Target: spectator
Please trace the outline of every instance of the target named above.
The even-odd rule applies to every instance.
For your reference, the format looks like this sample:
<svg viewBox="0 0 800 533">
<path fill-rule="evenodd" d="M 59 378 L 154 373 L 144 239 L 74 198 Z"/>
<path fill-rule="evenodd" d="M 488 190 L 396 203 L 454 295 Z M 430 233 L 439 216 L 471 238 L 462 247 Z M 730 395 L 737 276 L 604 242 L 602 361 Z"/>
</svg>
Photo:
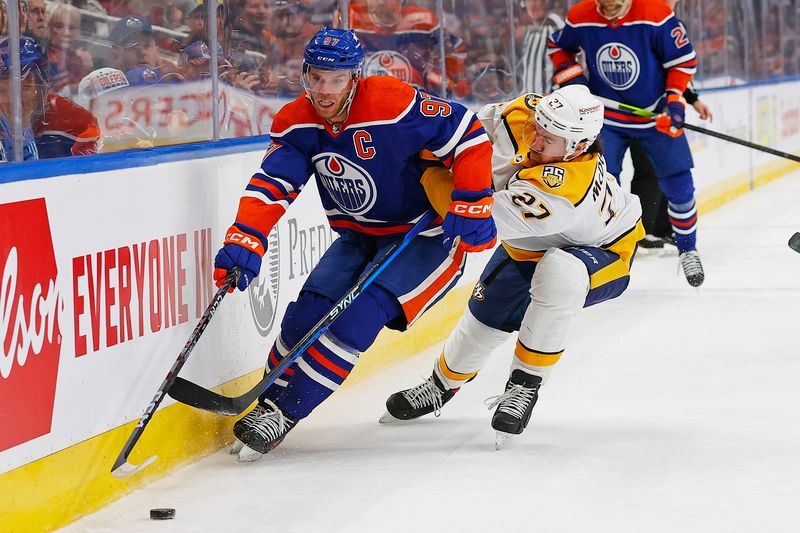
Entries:
<svg viewBox="0 0 800 533">
<path fill-rule="evenodd" d="M 54 93 L 69 90 L 69 86 L 76 85 L 87 74 L 93 70 L 93 60 L 91 54 L 80 46 L 78 40 L 81 30 L 81 15 L 77 8 L 68 4 L 58 4 L 54 9 L 47 23 L 49 47 L 47 51 L 48 59 L 51 65 L 51 88 Z"/>
<path fill-rule="evenodd" d="M 160 56 L 151 24 L 145 17 L 137 16 L 128 16 L 119 20 L 113 27 L 109 36 L 112 43 L 114 59 L 117 67 L 125 73 L 131 85 L 136 85 L 136 81 L 144 83 L 156 83 L 176 73 L 176 69 L 174 65 Z"/>
<path fill-rule="evenodd" d="M 463 80 L 452 79 L 449 75 L 462 73 L 457 66 L 463 63 L 463 57 L 459 58 L 463 44 L 456 36 L 446 36 L 446 56 L 445 61 L 452 68 L 446 74 L 442 73 L 439 49 L 439 35 L 440 23 L 435 13 L 428 9 L 414 5 L 404 5 L 401 0 L 368 0 L 360 2 L 352 2 L 349 7 L 350 24 L 357 33 L 368 53 L 364 68 L 365 75 L 391 75 L 439 96 L 444 85 L 448 94 L 464 97 L 469 93 L 468 84 Z"/>
<path fill-rule="evenodd" d="M 41 45 L 43 49 L 47 47 L 47 26 L 46 5 L 44 0 L 28 0 L 28 28 L 27 35 L 31 36 Z"/>
<path fill-rule="evenodd" d="M 284 97 L 296 97 L 302 94 L 304 91 L 301 80 L 302 76 L 302 59 L 292 58 L 278 65 L 278 95 Z"/>
<path fill-rule="evenodd" d="M 276 38 L 268 30 L 270 12 L 270 0 L 244 0 L 241 10 L 233 13 L 234 21 L 230 33 L 230 37 L 232 49 L 254 50 L 263 53 L 270 49 Z"/>
<path fill-rule="evenodd" d="M 303 50 L 310 39 L 319 28 L 318 26 L 313 26 L 309 21 L 310 12 L 301 5 L 283 0 L 273 0 L 269 22 L 269 32 L 275 40 L 274 44 L 278 49 L 279 57 L 281 61 L 302 56 Z"/>
<path fill-rule="evenodd" d="M 21 37 L 20 42 L 20 66 L 22 77 L 21 83 L 22 95 L 21 101 L 22 143 L 22 160 L 32 160 L 40 158 L 34 137 L 33 124 L 43 115 L 47 91 L 47 81 L 48 63 L 41 48 L 31 37 Z M 1 34 L 0 39 L 0 163 L 13 160 L 13 147 L 12 105 L 10 85 L 11 67 L 10 42 L 7 36 Z"/>
<path fill-rule="evenodd" d="M 28 3 L 24 0 L 19 0 L 18 4 L 19 8 L 18 12 L 19 16 L 19 21 L 20 33 L 23 34 L 27 31 L 28 13 Z M 0 34 L 5 35 L 7 32 L 7 19 L 8 17 L 6 4 L 5 0 L 0 0 Z"/>
<path fill-rule="evenodd" d="M 530 23 L 525 30 L 520 49 L 520 58 L 521 64 L 519 69 L 522 92 L 533 92 L 543 94 L 551 92 L 552 85 L 553 67 L 547 53 L 547 41 L 551 34 L 564 26 L 564 22 L 560 16 L 549 9 L 548 0 L 524 0 L 524 4 Z"/>
</svg>

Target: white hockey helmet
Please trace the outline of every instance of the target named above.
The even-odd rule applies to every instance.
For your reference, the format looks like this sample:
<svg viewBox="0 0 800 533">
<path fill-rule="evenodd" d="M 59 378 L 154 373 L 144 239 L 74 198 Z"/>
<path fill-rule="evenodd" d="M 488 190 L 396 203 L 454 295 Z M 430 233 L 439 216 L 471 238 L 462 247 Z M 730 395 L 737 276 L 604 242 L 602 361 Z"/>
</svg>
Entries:
<svg viewBox="0 0 800 533">
<path fill-rule="evenodd" d="M 80 82 L 78 86 L 78 95 L 87 101 L 90 101 L 99 96 L 113 90 L 129 86 L 129 82 L 125 74 L 116 68 L 105 67 L 93 71 L 85 76 Z"/>
<path fill-rule="evenodd" d="M 535 124 L 550 133 L 566 140 L 566 150 L 563 160 L 568 160 L 586 151 L 596 139 L 602 128 L 603 124 L 604 106 L 584 85 L 575 84 L 561 88 L 542 98 L 536 107 L 534 115 Z M 525 140 L 531 146 L 535 133 L 535 128 L 530 119 L 525 128 Z M 587 141 L 585 147 L 579 153 L 575 153 L 578 146 L 582 141 Z"/>
</svg>

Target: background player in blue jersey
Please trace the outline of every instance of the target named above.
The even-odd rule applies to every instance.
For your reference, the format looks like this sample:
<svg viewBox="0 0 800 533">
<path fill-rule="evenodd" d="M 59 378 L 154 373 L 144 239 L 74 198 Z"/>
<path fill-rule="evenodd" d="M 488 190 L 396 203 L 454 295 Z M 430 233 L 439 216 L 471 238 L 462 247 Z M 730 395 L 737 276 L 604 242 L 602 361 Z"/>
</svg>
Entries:
<svg viewBox="0 0 800 533">
<path fill-rule="evenodd" d="M 215 259 L 215 279 L 222 280 L 235 265 L 242 271 L 237 287 L 243 291 L 258 274 L 267 242 L 266 236 L 313 174 L 330 224 L 340 235 L 310 274 L 297 300 L 288 306 L 278 338 L 268 356 L 267 369 L 272 368 L 355 283 L 357 279 L 432 207 L 421 183 L 422 155 L 434 156 L 453 172 L 455 185 L 448 211 L 410 244 L 304 354 L 262 396 L 257 406 L 233 426 L 240 460 L 255 460 L 278 445 L 292 428 L 343 383 L 362 352 L 368 348 L 384 325 L 403 331 L 454 286 L 462 272 L 466 252 L 484 250 L 496 243 L 496 231 L 491 215 L 491 144 L 475 114 L 458 104 L 435 98 L 394 77 L 360 77 L 365 52 L 354 31 L 325 28 L 316 34 L 304 52 L 303 81 L 306 94 L 288 104 L 274 117 L 270 143 L 260 168 L 251 179 L 241 199 L 236 219 Z"/>
<path fill-rule="evenodd" d="M 564 29 L 555 33 L 548 44 L 555 69 L 554 81 L 560 85 L 582 83 L 589 86 L 591 92 L 599 97 L 663 113 L 656 119 L 640 117 L 606 107 L 602 136 L 609 172 L 619 177 L 625 151 L 631 139 L 637 139 L 654 166 L 662 190 L 668 201 L 668 213 L 680 255 L 680 261 L 689 284 L 696 287 L 704 282 L 704 273 L 696 245 L 697 210 L 691 171 L 693 163 L 688 144 L 682 130 L 685 114 L 685 102 L 682 96 L 696 69 L 696 54 L 684 30 L 669 7 L 661 0 L 585 0 L 570 8 Z M 588 77 L 576 60 L 576 54 L 582 50 L 585 55 Z"/>
</svg>

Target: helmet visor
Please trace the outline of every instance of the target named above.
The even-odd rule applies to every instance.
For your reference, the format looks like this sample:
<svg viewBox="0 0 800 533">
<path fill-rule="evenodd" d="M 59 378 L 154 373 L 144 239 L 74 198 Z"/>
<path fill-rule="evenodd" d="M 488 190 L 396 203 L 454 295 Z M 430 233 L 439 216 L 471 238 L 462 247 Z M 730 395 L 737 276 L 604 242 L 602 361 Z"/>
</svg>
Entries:
<svg viewBox="0 0 800 533">
<path fill-rule="evenodd" d="M 328 70 L 304 65 L 301 82 L 303 86 L 307 91 L 315 93 L 332 94 L 340 94 L 349 92 L 353 87 L 352 82 L 358 78 L 358 69 Z"/>
</svg>

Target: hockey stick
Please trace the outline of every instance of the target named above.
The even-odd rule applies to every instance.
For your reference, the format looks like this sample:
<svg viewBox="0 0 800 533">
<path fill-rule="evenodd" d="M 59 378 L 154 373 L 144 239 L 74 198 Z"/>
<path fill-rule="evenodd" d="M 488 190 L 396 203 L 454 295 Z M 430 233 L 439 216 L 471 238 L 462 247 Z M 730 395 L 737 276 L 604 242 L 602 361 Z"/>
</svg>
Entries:
<svg viewBox="0 0 800 533">
<path fill-rule="evenodd" d="M 128 456 L 144 431 L 152 416 L 163 399 L 166 392 L 176 379 L 179 372 L 212 318 L 228 290 L 236 281 L 239 275 L 239 268 L 234 268 L 225 279 L 207 308 L 154 397 L 147 407 L 127 441 L 123 447 L 111 470 L 112 475 L 118 478 L 126 478 L 155 461 L 157 457 L 153 455 L 138 466 L 128 462 Z"/>
<path fill-rule="evenodd" d="M 168 391 L 169 395 L 176 400 L 191 406 L 216 413 L 231 416 L 239 415 L 250 405 L 297 359 L 304 353 L 306 349 L 330 327 L 331 323 L 349 307 L 358 296 L 411 241 L 438 216 L 434 211 L 428 211 L 411 229 L 402 240 L 394 244 L 379 261 L 363 274 L 354 287 L 347 292 L 333 307 L 297 344 L 294 348 L 285 355 L 279 363 L 268 372 L 264 376 L 252 389 L 237 397 L 226 397 L 182 378 L 178 377 Z"/>
<path fill-rule="evenodd" d="M 800 162 L 800 156 L 781 151 L 762 145 L 757 144 L 747 141 L 725 134 L 687 123 L 684 123 L 683 128 L 700 133 L 704 134 L 767 153 L 793 161 Z M 601 101 L 608 107 L 629 112 L 635 115 L 639 116 L 652 118 L 658 116 L 658 113 L 627 104 L 611 100 L 601 97 Z"/>
</svg>

